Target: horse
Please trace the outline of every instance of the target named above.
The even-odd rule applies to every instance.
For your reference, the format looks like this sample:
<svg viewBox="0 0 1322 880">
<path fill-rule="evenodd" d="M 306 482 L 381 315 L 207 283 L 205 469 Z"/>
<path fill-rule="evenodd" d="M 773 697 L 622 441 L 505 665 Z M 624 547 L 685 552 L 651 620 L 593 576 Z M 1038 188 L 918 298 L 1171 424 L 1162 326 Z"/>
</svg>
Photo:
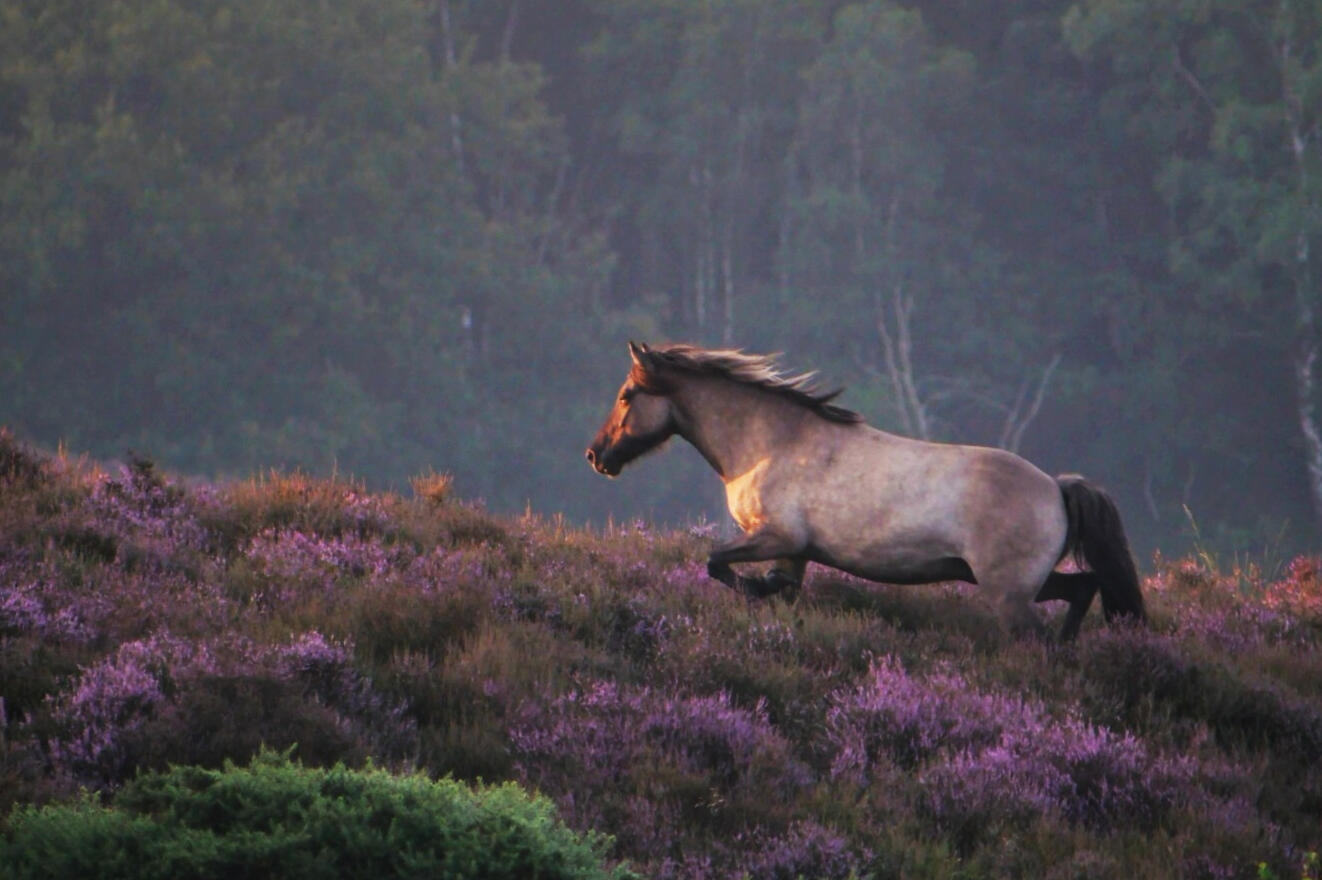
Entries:
<svg viewBox="0 0 1322 880">
<path fill-rule="evenodd" d="M 630 342 L 631 368 L 606 421 L 585 453 L 589 463 L 598 473 L 615 478 L 625 466 L 677 434 L 695 447 L 724 483 L 729 510 L 743 534 L 710 550 L 708 575 L 747 596 L 796 598 L 809 561 L 880 583 L 920 584 L 959 580 L 972 583 L 991 596 L 1004 624 L 1015 634 L 1045 635 L 1045 626 L 1031 608 L 1034 601 L 1067 600 L 1069 607 L 1059 638 L 1071 641 L 1099 591 L 1107 622 L 1147 620 L 1137 572 L 1116 504 L 1101 487 L 1075 474 L 1053 478 L 1014 453 L 994 448 L 921 441 L 869 427 L 859 414 L 832 403 L 842 390 L 821 390 L 813 373 L 783 375 L 777 356 L 675 344 L 651 346 Z M 764 576 L 736 574 L 734 564 L 772 562 Z M 1070 557 L 1075 571 L 1057 570 Z"/>
</svg>

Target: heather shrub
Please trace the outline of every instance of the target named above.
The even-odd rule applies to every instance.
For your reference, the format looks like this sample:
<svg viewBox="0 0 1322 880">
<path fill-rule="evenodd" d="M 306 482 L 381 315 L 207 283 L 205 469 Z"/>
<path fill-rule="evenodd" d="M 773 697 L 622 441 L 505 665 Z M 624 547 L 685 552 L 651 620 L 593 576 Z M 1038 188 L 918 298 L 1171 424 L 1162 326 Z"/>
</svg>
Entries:
<svg viewBox="0 0 1322 880">
<path fill-rule="evenodd" d="M 604 863 L 605 837 L 575 834 L 558 822 L 548 801 L 530 797 L 512 784 L 474 790 L 451 780 L 433 781 L 421 775 L 394 776 L 378 769 L 310 769 L 268 751 L 243 768 L 228 763 L 222 771 L 183 766 L 137 778 L 105 805 L 91 798 L 69 805 L 19 809 L 10 817 L 0 844 L 0 859 L 13 879 L 45 877 L 119 878 L 289 878 L 348 876 L 383 878 L 431 876 L 453 878 L 579 880 L 633 877 L 629 870 Z"/>
<path fill-rule="evenodd" d="M 397 505 L 393 511 L 398 540 L 410 543 L 419 550 L 438 546 L 452 548 L 506 545 L 511 539 L 511 529 L 507 522 L 486 510 L 481 503 L 449 498 L 442 505 L 427 497 L 416 497 L 409 502 Z"/>
<path fill-rule="evenodd" d="M 813 586 L 815 592 L 827 598 L 846 612 L 884 620 L 903 633 L 934 632 L 946 637 L 953 635 L 970 641 L 982 649 L 992 649 L 1006 644 L 1007 637 L 992 610 L 971 585 L 959 584 L 930 585 L 921 587 L 882 585 L 832 571 L 817 580 Z"/>
<path fill-rule="evenodd" d="M 1189 713 L 1199 700 L 1205 679 L 1199 668 L 1178 645 L 1168 638 L 1138 627 L 1109 627 L 1084 634 L 1077 644 L 1078 681 L 1083 691 L 1083 704 L 1094 721 L 1102 724 L 1125 725 L 1145 729 L 1151 726 L 1153 711 L 1160 718 Z"/>
<path fill-rule="evenodd" d="M 622 851 L 648 860 L 683 859 L 686 850 L 711 835 L 722 837 L 768 825 L 784 827 L 787 819 L 781 806 L 811 781 L 808 771 L 791 755 L 788 743 L 771 726 L 762 708 L 744 709 L 732 705 L 727 696 L 678 696 L 646 689 L 623 688 L 600 680 L 543 705 L 528 704 L 508 734 L 520 779 L 553 797 L 572 826 L 616 828 Z"/>
<path fill-rule="evenodd" d="M 1198 708 L 1208 724 L 1229 745 L 1243 745 L 1268 751 L 1276 758 L 1288 757 L 1303 765 L 1322 760 L 1322 709 L 1315 699 L 1306 699 L 1274 683 L 1257 684 L 1244 681 L 1225 669 L 1209 677 Z"/>
<path fill-rule="evenodd" d="M 1314 701 L 1306 700 L 1277 683 L 1257 683 L 1226 661 L 1206 660 L 1195 663 L 1173 641 L 1149 632 L 1127 629 L 1097 633 L 1080 642 L 1080 661 L 1085 677 L 1085 704 L 1093 718 L 1108 723 L 1125 722 L 1143 730 L 1160 723 L 1170 731 L 1172 716 L 1210 728 L 1228 746 L 1270 750 L 1276 758 L 1288 757 L 1306 764 L 1322 757 L 1322 711 Z"/>
<path fill-rule="evenodd" d="M 1211 799 L 1197 777 L 1194 761 L 1153 755 L 1139 738 L 1091 725 L 1075 717 L 1053 718 L 1041 703 L 973 687 L 963 676 L 943 669 L 920 676 L 910 675 L 893 657 L 876 661 L 863 683 L 833 694 L 827 717 L 827 737 L 834 750 L 830 777 L 859 786 L 887 776 L 892 765 L 917 774 L 920 809 L 965 852 L 1009 828 L 1022 831 L 1043 820 L 1105 832 L 1124 827 L 1148 827 L 1162 823 L 1177 804 Z"/>
<path fill-rule="evenodd" d="M 264 531 L 294 530 L 314 535 L 337 537 L 351 534 L 363 537 L 393 534 L 397 499 L 392 496 L 368 494 L 361 485 L 337 479 L 323 480 L 299 472 L 284 474 L 274 471 L 265 477 L 226 485 L 214 496 L 203 499 L 198 503 L 198 516 L 219 551 L 230 552 Z"/>
<path fill-rule="evenodd" d="M 967 848 L 983 837 L 1042 819 L 1057 819 L 1105 832 L 1123 826 L 1150 828 L 1162 822 L 1173 807 L 1192 800 L 1203 801 L 1206 797 L 1195 783 L 1192 762 L 1151 756 L 1138 739 L 1069 719 L 1057 722 L 1040 720 L 1030 728 L 1007 729 L 995 745 L 980 749 L 967 749 L 926 769 L 920 780 L 927 796 L 923 805 L 938 825 L 950 832 L 957 844 Z"/>
<path fill-rule="evenodd" d="M 165 634 L 123 644 L 115 653 L 84 669 L 72 687 L 51 697 L 47 721 L 52 731 L 46 747 L 53 772 L 94 788 L 115 788 L 139 769 L 165 766 L 166 762 L 219 764 L 225 758 L 244 758 L 264 744 L 282 747 L 298 743 L 308 756 L 319 760 L 362 759 L 372 754 L 396 761 L 412 751 L 417 736 L 414 724 L 401 707 L 384 698 L 353 668 L 351 646 L 331 642 L 313 631 L 284 644 L 260 645 L 241 639 L 190 641 Z"/>
<path fill-rule="evenodd" d="M 419 581 L 412 572 L 404 579 L 386 579 L 343 598 L 342 607 L 335 616 L 340 629 L 352 637 L 365 656 L 378 663 L 387 661 L 393 654 L 403 651 L 442 653 L 456 648 L 491 615 L 494 596 L 478 575 Z"/>
<path fill-rule="evenodd" d="M 965 678 L 954 672 L 939 672 L 921 678 L 910 676 L 893 657 L 884 657 L 874 663 L 863 684 L 832 696 L 827 716 L 827 738 L 835 753 L 831 769 L 832 778 L 846 778 L 858 784 L 865 783 L 873 764 L 886 759 L 906 768 L 917 767 L 941 750 L 981 749 L 998 742 L 1007 726 L 1025 727 L 1035 721 L 1038 713 L 1021 700 L 1007 696 L 983 694 L 971 688 Z"/>
<path fill-rule="evenodd" d="M 748 876 L 760 880 L 796 880 L 809 877 L 821 880 L 842 880 L 859 876 L 872 854 L 866 849 L 855 850 L 844 837 L 814 822 L 795 822 L 783 835 L 755 835 L 752 840 L 756 845 L 744 867 Z"/>
<path fill-rule="evenodd" d="M 8 427 L 0 426 L 0 482 L 13 486 L 32 487 L 38 486 L 48 478 L 46 460 L 19 442 Z"/>
<path fill-rule="evenodd" d="M 433 770 L 465 779 L 509 777 L 513 773 L 511 752 L 506 730 L 517 707 L 533 699 L 545 700 L 570 688 L 569 670 L 606 675 L 612 668 L 607 659 L 530 621 L 489 623 L 447 650 L 397 652 L 373 677 L 382 689 L 405 700 L 420 727 L 419 760 Z"/>
</svg>

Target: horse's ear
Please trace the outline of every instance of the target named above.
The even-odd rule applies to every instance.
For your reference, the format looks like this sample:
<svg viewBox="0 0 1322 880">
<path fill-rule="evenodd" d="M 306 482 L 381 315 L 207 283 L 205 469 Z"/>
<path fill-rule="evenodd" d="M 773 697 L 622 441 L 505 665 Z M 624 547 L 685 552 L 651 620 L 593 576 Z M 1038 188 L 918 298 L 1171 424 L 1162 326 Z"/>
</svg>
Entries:
<svg viewBox="0 0 1322 880">
<path fill-rule="evenodd" d="M 657 394 L 668 394 L 672 389 L 672 384 L 663 374 L 666 367 L 666 362 L 663 357 L 645 344 L 637 343 L 630 341 L 629 348 L 633 364 L 629 377 L 637 386 L 650 393 Z"/>
<path fill-rule="evenodd" d="M 640 369 L 646 371 L 652 366 L 652 359 L 650 351 L 646 344 L 638 344 L 631 340 L 628 344 L 631 358 L 636 366 Z"/>
</svg>

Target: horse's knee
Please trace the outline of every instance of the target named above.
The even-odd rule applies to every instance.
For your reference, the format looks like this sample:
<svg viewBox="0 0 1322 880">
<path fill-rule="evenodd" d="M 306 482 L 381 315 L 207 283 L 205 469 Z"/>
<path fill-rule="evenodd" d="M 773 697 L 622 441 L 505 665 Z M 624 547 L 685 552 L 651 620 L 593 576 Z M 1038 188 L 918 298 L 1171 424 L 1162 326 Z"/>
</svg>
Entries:
<svg viewBox="0 0 1322 880">
<path fill-rule="evenodd" d="M 711 559 L 709 559 L 707 565 L 707 570 L 709 577 L 718 580 L 733 589 L 739 589 L 739 579 L 729 564 Z"/>
</svg>

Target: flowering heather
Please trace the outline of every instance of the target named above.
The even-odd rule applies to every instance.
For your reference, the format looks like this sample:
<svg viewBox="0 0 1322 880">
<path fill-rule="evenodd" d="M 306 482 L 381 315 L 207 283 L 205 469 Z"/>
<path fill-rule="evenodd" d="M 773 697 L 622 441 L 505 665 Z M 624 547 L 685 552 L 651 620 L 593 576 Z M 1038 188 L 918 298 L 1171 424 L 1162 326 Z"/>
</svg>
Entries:
<svg viewBox="0 0 1322 880">
<path fill-rule="evenodd" d="M 1119 735 L 1071 718 L 1055 721 L 1038 718 L 1031 726 L 1007 728 L 995 744 L 983 749 L 969 748 L 928 768 L 919 779 L 928 793 L 927 803 L 933 817 L 944 827 L 970 828 L 998 820 L 1029 820 L 1053 815 L 1100 831 L 1123 827 L 1152 827 L 1175 806 L 1209 800 L 1195 784 L 1193 760 L 1177 757 L 1163 758 L 1150 755 L 1142 742 L 1131 735 Z"/>
<path fill-rule="evenodd" d="M 344 576 L 382 576 L 395 565 L 397 555 L 377 542 L 367 541 L 356 536 L 325 537 L 307 534 L 298 530 L 278 531 L 268 528 L 254 538 L 246 550 L 245 556 L 260 566 L 264 574 L 269 578 L 298 580 L 306 578 L 318 583 Z"/>
<path fill-rule="evenodd" d="M 93 625 L 102 614 L 90 614 L 89 603 L 69 601 L 58 587 L 53 586 L 54 578 L 51 573 L 12 564 L 0 564 L 0 632 L 29 634 L 53 641 L 89 642 L 97 635 Z"/>
<path fill-rule="evenodd" d="M 626 820 L 619 834 L 625 845 L 683 859 L 685 839 L 701 832 L 689 825 L 775 819 L 775 804 L 793 796 L 811 782 L 808 770 L 792 756 L 788 743 L 771 726 L 761 705 L 746 710 L 733 705 L 727 695 L 677 696 L 646 689 L 628 689 L 600 680 L 580 690 L 574 690 L 544 706 L 527 706 L 509 736 L 521 779 L 557 799 L 570 822 L 585 827 Z"/>
<path fill-rule="evenodd" d="M 288 691 L 288 698 L 310 700 L 330 711 L 320 717 L 337 727 L 344 736 L 370 738 L 383 757 L 399 757 L 411 748 L 415 730 L 402 708 L 374 692 L 369 682 L 353 669 L 351 646 L 332 643 L 317 632 L 306 633 L 285 644 L 260 645 L 243 638 L 199 642 L 164 634 L 122 644 L 114 654 L 84 669 L 71 689 L 51 698 L 50 717 L 56 732 L 48 744 L 48 757 L 55 772 L 91 786 L 116 786 L 171 744 L 143 743 L 147 732 L 156 739 L 173 735 L 183 741 L 174 744 L 186 753 L 191 744 L 186 741 L 191 731 L 186 713 L 191 695 L 211 682 L 240 679 L 269 682 L 269 687 Z M 238 714 L 228 720 L 240 726 L 250 722 Z M 243 707 L 234 706 L 230 711 L 241 714 Z"/>
<path fill-rule="evenodd" d="M 203 549 L 208 544 L 208 535 L 197 519 L 185 489 L 162 478 L 148 461 L 136 459 L 129 465 L 121 466 L 118 479 L 99 474 L 89 498 L 88 509 L 96 522 L 117 536 L 152 542 L 162 549 Z M 205 503 L 205 489 L 200 500 Z"/>
<path fill-rule="evenodd" d="M 243 554 L 262 586 L 251 598 L 257 604 L 267 606 L 284 604 L 313 596 L 334 598 L 337 586 L 350 579 L 379 578 L 406 564 L 406 555 L 401 549 L 384 547 L 379 541 L 366 540 L 352 533 L 339 536 L 320 536 L 293 529 L 285 530 L 265 529 L 250 541 Z"/>
<path fill-rule="evenodd" d="M 797 602 L 751 601 L 707 577 L 704 560 L 719 529 L 710 524 L 672 531 L 638 521 L 594 531 L 531 515 L 503 519 L 427 484 L 410 499 L 295 473 L 216 487 L 174 480 L 140 459 L 115 470 L 27 451 L 0 433 L 0 801 L 30 803 L 61 796 L 76 785 L 113 791 L 140 768 L 246 761 L 263 746 L 294 749 L 305 763 L 412 763 L 431 775 L 518 781 L 551 797 L 570 824 L 614 835 L 614 852 L 654 878 L 918 877 L 1298 877 L 1299 856 L 1322 846 L 1322 605 L 1318 559 L 1297 559 L 1270 578 L 1251 565 L 1221 573 L 1209 560 L 1157 560 L 1145 582 L 1151 628 L 1107 628 L 1091 616 L 1074 645 L 1050 647 L 1008 639 L 976 589 L 882 586 L 811 567 Z"/>
<path fill-rule="evenodd" d="M 833 695 L 826 717 L 828 740 L 837 752 L 831 767 L 831 777 L 846 777 L 858 784 L 865 784 L 870 767 L 885 758 L 909 769 L 920 765 L 937 752 L 985 748 L 998 742 L 1006 728 L 1026 728 L 1037 722 L 1040 712 L 1017 697 L 978 692 L 959 673 L 943 672 L 921 677 L 910 676 L 892 656 L 875 662 L 865 682 L 846 693 Z"/>
<path fill-rule="evenodd" d="M 753 841 L 758 845 L 745 867 L 749 876 L 767 880 L 792 880 L 809 877 L 825 880 L 839 880 L 859 876 L 871 855 L 866 847 L 856 851 L 845 837 L 812 821 L 796 822 L 782 835 L 767 835 Z"/>
</svg>

